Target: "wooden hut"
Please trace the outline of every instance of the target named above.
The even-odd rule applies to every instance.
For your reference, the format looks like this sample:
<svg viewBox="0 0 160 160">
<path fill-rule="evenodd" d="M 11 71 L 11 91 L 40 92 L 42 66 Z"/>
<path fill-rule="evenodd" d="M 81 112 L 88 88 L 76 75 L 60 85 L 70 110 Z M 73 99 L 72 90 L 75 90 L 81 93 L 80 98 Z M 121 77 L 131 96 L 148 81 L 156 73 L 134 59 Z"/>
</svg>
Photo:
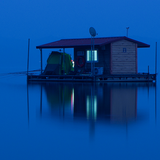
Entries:
<svg viewBox="0 0 160 160">
<path fill-rule="evenodd" d="M 151 46 L 145 43 L 123 36 L 119 37 L 111 37 L 97 38 L 91 39 L 93 38 L 71 39 L 62 39 L 58 41 L 53 42 L 41 45 L 35 48 L 40 49 L 41 59 L 41 75 L 28 75 L 27 78 L 30 81 L 86 81 L 90 82 L 93 81 L 99 81 L 103 82 L 108 81 L 122 81 L 126 82 L 130 81 L 131 82 L 135 81 L 144 82 L 152 82 L 156 81 L 156 74 L 142 73 L 138 73 L 137 58 L 137 48 L 147 48 Z M 42 50 L 45 49 L 63 49 L 63 58 L 65 54 L 65 48 L 74 48 L 74 60 L 75 62 L 74 73 L 66 75 L 65 73 L 62 75 L 43 75 L 42 58 Z"/>
<path fill-rule="evenodd" d="M 38 46 L 36 48 L 40 49 L 49 48 L 74 48 L 75 73 L 76 72 L 84 73 L 87 72 L 91 72 L 91 64 L 93 61 L 94 65 L 94 70 L 99 71 L 94 73 L 96 74 L 100 74 L 103 73 L 104 75 L 113 74 L 136 74 L 138 73 L 137 60 L 137 48 L 146 48 L 151 46 L 149 45 L 132 39 L 124 36 L 122 37 L 110 37 L 98 38 L 94 38 L 94 51 L 92 51 L 93 55 L 93 57 L 91 54 L 91 38 L 75 39 L 64 39 L 50 43 Z M 101 69 L 101 73 L 100 72 Z"/>
</svg>

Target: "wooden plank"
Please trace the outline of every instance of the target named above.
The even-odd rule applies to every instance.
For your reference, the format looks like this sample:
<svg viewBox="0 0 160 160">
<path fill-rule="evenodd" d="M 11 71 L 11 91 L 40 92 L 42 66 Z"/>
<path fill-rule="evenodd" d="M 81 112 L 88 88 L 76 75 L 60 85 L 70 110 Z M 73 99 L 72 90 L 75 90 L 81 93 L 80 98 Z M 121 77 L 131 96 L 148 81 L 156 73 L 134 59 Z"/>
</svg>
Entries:
<svg viewBox="0 0 160 160">
<path fill-rule="evenodd" d="M 119 46 L 115 47 L 114 45 L 112 53 L 116 51 L 120 51 L 123 52 L 123 48 L 126 48 L 126 52 L 129 52 L 134 51 L 135 53 L 135 46 L 131 47 L 125 46 L 120 46 L 122 47 Z"/>
<path fill-rule="evenodd" d="M 112 58 L 135 58 L 135 55 L 122 55 L 118 54 L 116 55 L 112 55 Z"/>
<path fill-rule="evenodd" d="M 123 46 L 128 47 L 135 47 L 135 44 L 130 44 L 120 43 L 116 43 L 118 44 L 113 44 L 112 48 L 113 47 L 119 47 Z"/>
<path fill-rule="evenodd" d="M 117 55 L 115 54 L 124 55 L 130 55 L 134 54 L 135 56 L 135 51 L 131 50 L 133 51 L 123 52 L 123 50 L 116 50 L 112 52 L 112 55 Z"/>
<path fill-rule="evenodd" d="M 124 59 L 125 60 L 115 59 L 117 60 L 113 60 L 115 61 L 111 63 L 114 64 L 122 64 L 126 62 L 128 62 L 126 64 L 130 63 L 135 62 L 135 61 L 127 59 L 128 60 Z"/>
<path fill-rule="evenodd" d="M 117 66 L 113 66 L 112 70 L 123 70 L 121 71 L 126 70 L 135 70 L 135 68 L 133 67 L 128 67 L 130 66 L 124 67 L 120 66 L 122 67 Z"/>
<path fill-rule="evenodd" d="M 121 74 L 125 74 L 125 73 L 129 74 L 127 73 L 132 74 L 136 74 L 136 70 L 115 70 L 111 72 L 113 73 L 111 74 L 117 74 L 117 73 Z"/>
<path fill-rule="evenodd" d="M 115 62 L 135 62 L 136 58 L 120 58 L 122 59 L 118 58 L 113 58 L 112 60 Z"/>
<path fill-rule="evenodd" d="M 117 55 L 125 56 L 126 55 L 135 55 L 135 52 L 131 51 L 133 52 L 125 52 L 127 53 L 120 52 L 116 51 L 118 52 L 112 52 L 112 56 Z"/>
<path fill-rule="evenodd" d="M 128 65 L 126 64 L 130 65 L 129 64 L 135 65 L 137 63 L 134 61 L 128 61 L 130 60 L 126 61 L 127 60 L 122 61 L 124 60 L 120 61 L 117 60 L 111 63 L 113 64 L 117 65 L 115 64 L 120 65 Z"/>
<path fill-rule="evenodd" d="M 128 75 L 127 74 L 129 75 L 130 74 L 135 74 L 135 71 L 133 72 L 134 71 L 130 72 L 128 71 L 124 72 L 116 71 L 112 73 L 115 75 L 124 74 Z M 119 75 L 119 77 L 120 77 L 120 76 Z"/>
<path fill-rule="evenodd" d="M 130 65 L 131 66 L 127 65 L 129 66 L 123 66 L 113 65 L 112 69 L 114 70 L 118 69 L 125 70 L 127 67 L 128 71 L 129 69 L 133 69 L 136 70 L 135 67 Z"/>
<path fill-rule="evenodd" d="M 122 67 L 124 68 L 120 67 L 113 67 L 112 70 L 117 71 L 136 71 L 136 69 L 132 67 Z"/>
<path fill-rule="evenodd" d="M 113 46 L 118 45 L 131 45 L 132 46 L 136 44 L 133 42 L 131 42 L 127 40 L 121 40 L 119 41 L 113 42 L 112 44 Z"/>
<path fill-rule="evenodd" d="M 135 58 L 135 55 L 124 55 L 126 56 L 118 55 L 113 55 L 112 58 Z"/>
<path fill-rule="evenodd" d="M 123 61 L 117 61 L 119 60 L 112 62 L 112 65 L 134 65 L 135 67 L 136 62 L 134 61 L 125 61 L 127 60 Z"/>
<path fill-rule="evenodd" d="M 115 71 L 116 72 L 123 72 L 121 73 L 126 72 L 135 72 L 137 70 L 133 69 L 125 69 L 121 70 L 119 69 L 116 69 L 112 70 L 114 74 Z"/>
<path fill-rule="evenodd" d="M 128 70 L 126 71 L 135 70 L 135 68 L 130 66 L 131 67 L 123 67 L 123 68 L 118 66 L 118 67 L 113 66 L 112 71 L 118 71 L 116 70 L 120 71 L 124 71 Z"/>
<path fill-rule="evenodd" d="M 134 66 L 136 65 L 111 65 L 115 68 L 131 68 L 129 67 L 136 68 Z"/>
</svg>

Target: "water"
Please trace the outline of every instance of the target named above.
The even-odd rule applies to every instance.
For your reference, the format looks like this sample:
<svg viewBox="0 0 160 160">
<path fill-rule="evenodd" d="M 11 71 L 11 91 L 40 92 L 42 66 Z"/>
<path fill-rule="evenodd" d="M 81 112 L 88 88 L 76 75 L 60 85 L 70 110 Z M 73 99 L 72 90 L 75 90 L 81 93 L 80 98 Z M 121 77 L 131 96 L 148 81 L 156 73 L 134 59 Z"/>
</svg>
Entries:
<svg viewBox="0 0 160 160">
<path fill-rule="evenodd" d="M 26 77 L 18 77 L 14 76 L 1 79 L 0 88 L 1 95 L 0 102 L 0 126 L 1 130 L 0 135 L 0 159 L 4 160 L 13 159 L 22 159 L 26 160 L 31 159 L 160 159 L 159 151 L 160 143 L 160 116 L 158 94 L 160 89 L 154 85 L 156 84 L 140 83 L 109 83 L 105 84 L 75 83 L 58 83 L 26 84 Z"/>
</svg>

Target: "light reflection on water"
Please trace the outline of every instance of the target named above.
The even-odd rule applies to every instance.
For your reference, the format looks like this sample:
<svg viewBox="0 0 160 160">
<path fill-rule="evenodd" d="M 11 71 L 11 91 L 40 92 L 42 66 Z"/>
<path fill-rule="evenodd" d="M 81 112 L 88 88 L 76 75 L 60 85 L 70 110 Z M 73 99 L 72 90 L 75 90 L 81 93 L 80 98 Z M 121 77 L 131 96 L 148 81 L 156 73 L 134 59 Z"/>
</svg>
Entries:
<svg viewBox="0 0 160 160">
<path fill-rule="evenodd" d="M 149 158 L 159 159 L 159 148 L 160 140 L 159 136 L 160 132 L 159 125 L 159 111 L 157 101 L 155 84 L 141 83 L 106 83 L 99 84 L 83 83 L 40 83 L 42 84 L 1 85 L 2 91 L 1 89 L 0 125 L 1 129 L 0 138 L 0 158 L 3 159 L 108 159 L 151 159 Z"/>
<path fill-rule="evenodd" d="M 103 83 L 99 84 L 83 83 L 41 83 L 39 84 L 28 84 L 28 96 L 30 88 L 35 86 L 39 89 L 39 93 L 35 96 L 39 96 L 39 106 L 40 110 L 39 114 L 42 119 L 58 119 L 56 120 L 62 119 L 66 121 L 72 120 L 76 123 L 78 121 L 85 123 L 90 122 L 90 135 L 94 135 L 95 129 L 95 123 L 104 124 L 109 124 L 124 125 L 127 129 L 128 124 L 137 123 L 138 120 L 142 120 L 148 117 L 142 113 L 137 116 L 137 102 L 138 90 L 145 90 L 149 96 L 149 89 L 156 90 L 155 83 Z M 153 103 L 155 107 L 155 112 L 156 110 L 156 95 L 154 99 Z M 29 106 L 28 104 L 28 117 L 29 115 Z M 156 119 L 156 112 L 155 114 Z"/>
<path fill-rule="evenodd" d="M 84 83 L 83 84 L 71 83 L 63 84 L 65 83 L 43 83 L 39 84 L 28 84 L 28 96 L 29 94 L 29 88 L 35 86 L 39 88 L 40 106 L 40 114 L 43 114 L 43 99 L 47 98 L 46 99 L 48 110 L 54 116 L 58 116 L 62 115 L 64 119 L 66 116 L 67 118 L 71 117 L 75 119 L 80 118 L 97 121 L 100 120 L 112 122 L 125 123 L 130 122 L 136 120 L 137 116 L 137 95 L 138 89 L 146 89 L 149 95 L 149 88 L 156 89 L 155 84 L 151 83 L 147 84 L 139 83 L 110 83 L 106 84 L 104 83 L 100 84 L 96 84 Z M 29 97 L 28 100 L 29 102 Z"/>
</svg>

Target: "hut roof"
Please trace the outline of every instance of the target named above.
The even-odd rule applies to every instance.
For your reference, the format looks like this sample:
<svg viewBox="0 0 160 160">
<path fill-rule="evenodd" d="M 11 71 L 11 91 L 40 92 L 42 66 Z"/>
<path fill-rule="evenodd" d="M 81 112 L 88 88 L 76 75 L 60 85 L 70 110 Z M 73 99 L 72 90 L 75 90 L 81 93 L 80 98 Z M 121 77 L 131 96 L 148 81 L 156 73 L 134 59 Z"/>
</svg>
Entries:
<svg viewBox="0 0 160 160">
<path fill-rule="evenodd" d="M 63 39 L 49 43 L 37 46 L 36 47 L 37 49 L 48 48 L 72 48 L 86 46 L 90 46 L 91 44 L 91 38 L 84 38 L 80 39 Z M 98 38 L 94 38 L 94 45 L 97 46 L 101 46 L 112 43 L 113 42 L 115 42 L 121 40 L 127 40 L 132 42 L 137 43 L 138 48 L 143 48 L 150 47 L 150 45 L 144 43 L 127 37 L 125 36 L 121 36 L 119 37 L 106 37 Z"/>
</svg>

